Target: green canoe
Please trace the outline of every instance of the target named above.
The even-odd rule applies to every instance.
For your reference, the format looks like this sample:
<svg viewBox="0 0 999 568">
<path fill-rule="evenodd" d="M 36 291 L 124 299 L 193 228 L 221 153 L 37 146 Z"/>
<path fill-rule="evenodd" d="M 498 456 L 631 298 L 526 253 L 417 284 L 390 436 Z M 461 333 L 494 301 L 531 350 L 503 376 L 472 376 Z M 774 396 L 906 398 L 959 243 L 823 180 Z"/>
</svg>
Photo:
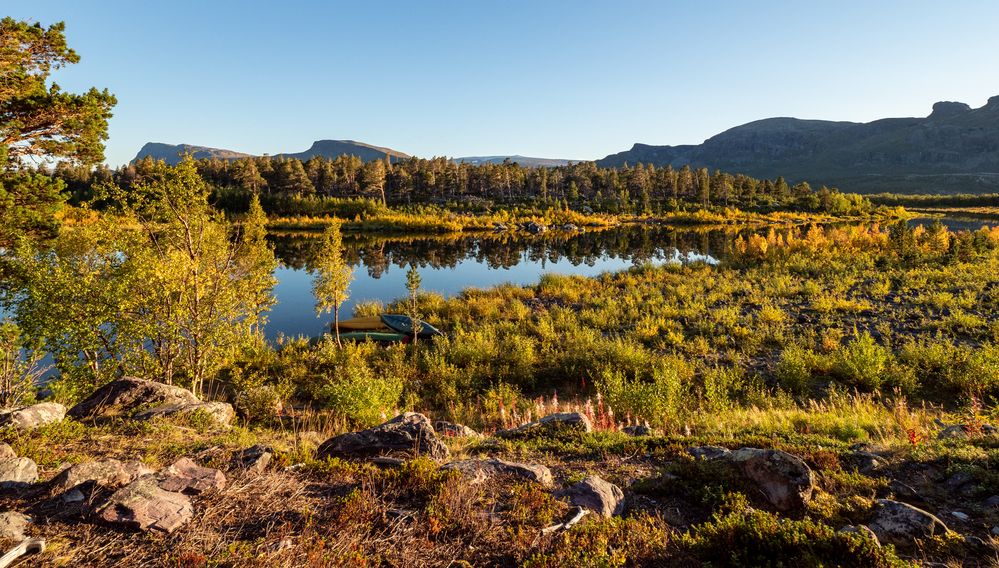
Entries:
<svg viewBox="0 0 999 568">
<path fill-rule="evenodd" d="M 383 314 L 378 316 L 359 317 L 340 322 L 339 326 L 341 339 L 353 340 L 357 341 L 370 340 L 378 342 L 402 342 L 407 343 L 413 339 L 413 322 L 410 317 L 399 314 Z M 442 334 L 439 330 L 427 323 L 420 321 L 420 331 L 416 336 L 421 339 L 429 339 Z"/>
</svg>

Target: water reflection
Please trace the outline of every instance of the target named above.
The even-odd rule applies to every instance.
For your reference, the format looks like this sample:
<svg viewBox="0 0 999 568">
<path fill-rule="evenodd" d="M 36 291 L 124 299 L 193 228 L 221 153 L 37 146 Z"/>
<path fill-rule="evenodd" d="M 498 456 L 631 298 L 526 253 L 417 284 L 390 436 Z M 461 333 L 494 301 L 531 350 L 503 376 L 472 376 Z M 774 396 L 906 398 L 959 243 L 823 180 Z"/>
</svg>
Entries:
<svg viewBox="0 0 999 568">
<path fill-rule="evenodd" d="M 349 314 L 357 303 L 374 300 L 386 303 L 405 295 L 405 270 L 412 264 L 420 269 L 424 290 L 451 296 L 469 287 L 483 288 L 505 283 L 521 285 L 536 283 L 543 273 L 575 274 L 592 276 L 649 262 L 715 262 L 723 256 L 741 229 L 731 228 L 698 229 L 633 225 L 576 233 L 554 232 L 538 235 L 504 233 L 436 236 L 397 236 L 345 234 L 348 262 L 355 267 L 355 279 L 343 313 Z M 275 291 L 278 302 L 271 311 L 265 333 L 272 339 L 280 335 L 317 335 L 328 329 L 329 316 L 316 317 L 308 267 L 320 244 L 317 233 L 286 233 L 271 236 L 282 267 L 277 270 L 278 284 Z"/>
</svg>

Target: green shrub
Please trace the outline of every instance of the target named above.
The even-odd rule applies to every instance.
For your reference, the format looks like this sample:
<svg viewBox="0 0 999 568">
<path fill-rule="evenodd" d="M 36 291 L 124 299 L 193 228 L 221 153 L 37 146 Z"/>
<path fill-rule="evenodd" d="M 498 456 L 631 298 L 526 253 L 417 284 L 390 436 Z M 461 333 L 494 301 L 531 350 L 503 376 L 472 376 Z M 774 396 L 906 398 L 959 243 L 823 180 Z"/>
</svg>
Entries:
<svg viewBox="0 0 999 568">
<path fill-rule="evenodd" d="M 992 344 L 984 344 L 973 352 L 968 361 L 967 371 L 958 384 L 962 391 L 981 397 L 999 398 L 999 346 Z"/>
<path fill-rule="evenodd" d="M 689 383 L 691 372 L 688 364 L 680 357 L 667 357 L 650 366 L 647 378 L 631 375 L 620 369 L 604 369 L 597 381 L 597 387 L 619 419 L 629 414 L 631 418 L 647 420 L 654 425 L 660 426 L 670 423 L 676 423 L 684 411 L 682 407 L 686 387 Z"/>
<path fill-rule="evenodd" d="M 681 537 L 677 543 L 680 552 L 698 564 L 765 567 L 774 566 L 848 566 L 885 567 L 908 566 L 895 553 L 892 547 L 881 547 L 872 539 L 860 533 L 838 533 L 830 526 L 807 519 L 801 520 L 786 519 L 765 511 L 748 509 L 717 516 L 712 521 L 697 525 Z"/>
<path fill-rule="evenodd" d="M 736 396 L 745 386 L 743 369 L 735 367 L 713 367 L 705 369 L 702 373 L 702 393 L 705 409 L 709 411 L 721 411 L 732 407 L 736 400 Z"/>
<path fill-rule="evenodd" d="M 249 421 L 270 422 L 277 418 L 282 409 L 283 403 L 282 397 L 273 385 L 261 385 L 250 387 L 238 393 L 235 399 L 235 407 L 238 412 Z"/>
<path fill-rule="evenodd" d="M 804 348 L 798 345 L 792 344 L 783 350 L 781 354 L 775 370 L 775 375 L 778 385 L 783 389 L 799 395 L 807 394 L 811 391 L 813 379 L 813 371 L 817 366 L 817 355 L 812 350 Z"/>
<path fill-rule="evenodd" d="M 396 376 L 377 374 L 369 363 L 374 357 L 374 351 L 382 348 L 372 343 L 345 343 L 341 349 L 328 337 L 319 345 L 317 356 L 320 367 L 320 375 L 307 385 L 314 399 L 333 411 L 346 416 L 356 424 L 364 426 L 380 422 L 393 413 L 401 397 L 404 385 L 403 380 Z"/>
<path fill-rule="evenodd" d="M 878 390 L 886 380 L 893 359 L 891 353 L 886 349 L 878 344 L 869 333 L 865 332 L 859 334 L 846 345 L 840 348 L 834 355 L 834 360 L 832 371 L 837 378 L 846 384 L 870 391 Z"/>
</svg>

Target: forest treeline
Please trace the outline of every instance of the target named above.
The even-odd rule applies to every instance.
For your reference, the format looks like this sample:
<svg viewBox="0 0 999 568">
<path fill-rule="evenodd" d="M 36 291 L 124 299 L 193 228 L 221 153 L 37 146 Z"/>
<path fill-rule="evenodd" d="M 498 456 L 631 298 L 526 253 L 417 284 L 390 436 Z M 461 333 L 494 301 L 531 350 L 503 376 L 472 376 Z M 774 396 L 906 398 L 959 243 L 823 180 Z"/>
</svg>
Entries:
<svg viewBox="0 0 999 568">
<path fill-rule="evenodd" d="M 869 213 L 873 205 L 864 197 L 824 187 L 814 190 L 806 181 L 792 185 L 781 177 L 772 180 L 685 166 L 678 169 L 639 164 L 620 168 L 598 168 L 592 161 L 551 168 L 522 166 L 514 162 L 474 165 L 441 158 L 425 159 L 415 158 L 395 163 L 377 160 L 364 162 L 358 157 L 345 155 L 334 158 L 314 157 L 306 161 L 285 157 L 259 157 L 234 160 L 206 159 L 195 161 L 198 172 L 214 190 L 216 206 L 231 212 L 244 212 L 252 195 L 259 195 L 265 209 L 272 215 L 320 215 L 330 213 L 329 198 L 367 198 L 386 206 L 420 203 L 451 204 L 473 209 L 531 202 L 613 213 L 651 213 L 701 208 L 730 207 L 751 210 L 786 209 L 844 215 Z M 57 164 L 49 174 L 65 183 L 73 200 L 79 202 L 93 198 L 95 187 L 111 183 L 126 189 L 161 177 L 161 166 L 148 157 L 113 170 L 104 166 L 94 169 L 65 162 Z"/>
</svg>

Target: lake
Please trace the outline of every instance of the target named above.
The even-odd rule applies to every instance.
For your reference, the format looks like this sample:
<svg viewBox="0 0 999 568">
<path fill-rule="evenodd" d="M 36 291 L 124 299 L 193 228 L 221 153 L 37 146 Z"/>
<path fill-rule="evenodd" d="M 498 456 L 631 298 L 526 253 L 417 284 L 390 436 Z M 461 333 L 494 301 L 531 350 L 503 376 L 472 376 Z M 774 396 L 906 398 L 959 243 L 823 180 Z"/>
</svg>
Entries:
<svg viewBox="0 0 999 568">
<path fill-rule="evenodd" d="M 551 273 L 591 276 L 625 269 L 642 263 L 689 262 L 716 262 L 737 233 L 736 228 L 712 230 L 629 225 L 620 227 L 569 233 L 551 231 L 541 235 L 519 233 L 487 233 L 441 236 L 380 236 L 345 234 L 344 239 L 348 260 L 355 270 L 350 295 L 341 312 L 343 318 L 349 318 L 356 303 L 375 301 L 386 303 L 407 295 L 404 273 L 415 263 L 421 276 L 423 291 L 452 296 L 469 287 L 484 288 L 506 283 L 525 285 L 537 283 L 543 273 Z M 269 314 L 265 332 L 269 339 L 297 335 L 316 336 L 328 330 L 333 318 L 331 314 L 316 315 L 309 262 L 319 245 L 319 234 L 276 234 L 270 237 L 281 265 L 277 270 L 276 303 Z"/>
<path fill-rule="evenodd" d="M 713 263 L 722 258 L 735 236 L 753 231 L 744 227 L 707 228 L 652 225 L 626 225 L 613 228 L 573 232 L 551 231 L 537 236 L 522 232 L 482 233 L 436 236 L 344 234 L 348 261 L 355 269 L 349 300 L 343 305 L 342 318 L 349 318 L 358 302 L 379 301 L 386 304 L 407 295 L 404 273 L 414 263 L 420 272 L 423 291 L 452 296 L 467 288 L 486 288 L 502 284 L 529 285 L 537 283 L 544 273 L 592 276 L 622 270 L 643 263 L 688 262 L 701 261 Z M 269 314 L 265 332 L 271 341 L 280 336 L 317 336 L 328 330 L 333 318 L 331 314 L 316 315 L 308 265 L 319 244 L 320 233 L 278 233 L 270 236 L 280 263 L 275 291 L 277 302 Z M 951 230 L 976 230 L 985 225 L 996 224 L 996 219 L 952 215 L 938 218 Z M 911 225 L 929 224 L 934 218 L 920 217 L 910 221 Z"/>
</svg>

